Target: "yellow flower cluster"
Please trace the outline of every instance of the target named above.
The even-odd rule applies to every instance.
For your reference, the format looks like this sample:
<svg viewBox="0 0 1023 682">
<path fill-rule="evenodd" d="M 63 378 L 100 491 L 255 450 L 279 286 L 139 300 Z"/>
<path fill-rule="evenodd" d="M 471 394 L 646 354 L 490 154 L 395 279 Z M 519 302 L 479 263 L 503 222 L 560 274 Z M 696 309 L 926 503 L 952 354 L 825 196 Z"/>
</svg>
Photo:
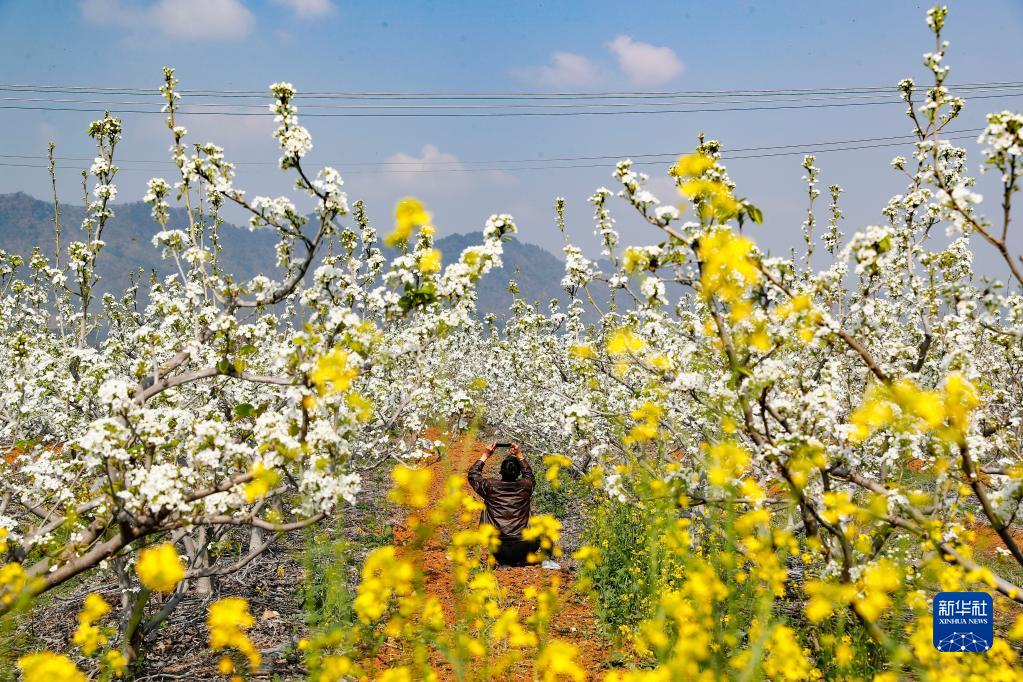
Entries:
<svg viewBox="0 0 1023 682">
<path fill-rule="evenodd" d="M 888 384 L 875 384 L 868 389 L 864 402 L 850 417 L 851 430 L 848 437 L 851 442 L 859 443 L 870 437 L 875 431 L 891 428 L 901 431 L 933 432 L 948 443 L 961 443 L 969 426 L 969 416 L 979 403 L 979 398 L 975 387 L 957 371 L 947 376 L 943 390 L 927 390 L 919 388 L 912 380 L 904 379 Z"/>
<path fill-rule="evenodd" d="M 785 320 L 795 317 L 796 323 L 796 332 L 799 339 L 805 343 L 809 343 L 814 337 L 824 315 L 814 305 L 809 295 L 804 293 L 795 295 L 791 299 L 775 308 L 774 313 L 778 319 Z"/>
<path fill-rule="evenodd" d="M 730 590 L 720 579 L 712 566 L 701 560 L 696 560 L 689 567 L 685 581 L 680 589 L 667 591 L 660 597 L 656 615 L 640 625 L 634 642 L 639 655 L 654 655 L 661 664 L 657 670 L 660 674 L 655 679 L 701 679 L 702 666 L 716 648 L 713 638 L 716 605 L 729 595 Z M 608 681 L 633 682 L 644 678 L 627 674 L 621 677 L 609 676 Z"/>
<path fill-rule="evenodd" d="M 704 445 L 707 455 L 707 471 L 708 481 L 715 486 L 722 487 L 736 480 L 745 470 L 748 466 L 750 461 L 749 454 L 741 445 L 731 440 L 727 440 L 709 446 Z"/>
<path fill-rule="evenodd" d="M 697 252 L 702 264 L 701 281 L 701 293 L 706 299 L 714 296 L 727 303 L 737 303 L 748 288 L 757 284 L 761 280 L 762 275 L 753 256 L 753 243 L 746 238 L 734 235 L 729 228 L 721 228 L 709 232 L 700 237 Z"/>
<path fill-rule="evenodd" d="M 901 589 L 903 584 L 903 574 L 901 569 L 889 559 L 883 558 L 865 568 L 859 579 L 854 583 L 844 583 L 820 580 L 808 580 L 803 588 L 809 597 L 804 610 L 808 618 L 814 623 L 819 623 L 830 617 L 836 610 L 852 605 L 858 614 L 870 622 L 875 621 L 892 606 L 892 594 Z"/>
<path fill-rule="evenodd" d="M 523 539 L 529 541 L 538 541 L 543 552 L 557 556 L 561 551 L 557 544 L 559 540 L 562 527 L 562 523 L 549 514 L 531 516 L 528 527 L 521 532 Z"/>
<path fill-rule="evenodd" d="M 82 609 L 77 616 L 78 626 L 72 638 L 73 643 L 80 648 L 85 655 L 90 656 L 108 641 L 107 636 L 94 624 L 112 610 L 110 606 L 99 594 L 91 593 L 86 598 Z"/>
<path fill-rule="evenodd" d="M 247 599 L 237 597 L 225 597 L 212 604 L 207 615 L 207 624 L 209 631 L 209 646 L 215 651 L 231 648 L 236 650 L 244 656 L 252 670 L 259 669 L 262 657 L 246 633 L 256 622 L 249 612 Z M 221 672 L 226 675 L 234 671 L 233 663 L 226 655 L 221 661 Z"/>
<path fill-rule="evenodd" d="M 664 412 L 661 406 L 651 401 L 647 401 L 630 412 L 630 416 L 637 422 L 623 439 L 623 443 L 627 445 L 648 442 L 656 437 L 659 429 L 660 419 Z"/>
<path fill-rule="evenodd" d="M 561 469 L 571 467 L 572 465 L 572 460 L 564 455 L 558 453 L 554 453 L 544 457 L 543 460 L 545 467 L 545 478 L 555 490 L 560 487 L 560 480 L 559 476 Z"/>
<path fill-rule="evenodd" d="M 642 270 L 654 269 L 656 261 L 652 261 L 651 256 L 647 249 L 632 247 L 628 247 L 623 254 L 623 268 L 626 273 L 632 275 Z"/>
<path fill-rule="evenodd" d="M 393 231 L 384 241 L 390 246 L 408 241 L 416 227 L 424 228 L 430 225 L 432 218 L 420 201 L 411 197 L 407 197 L 400 200 L 395 206 L 395 226 Z"/>
<path fill-rule="evenodd" d="M 507 608 L 500 613 L 493 626 L 492 635 L 496 642 L 507 641 L 510 646 L 517 648 L 535 647 L 539 643 L 536 634 L 531 630 L 524 628 L 519 618 L 518 610 L 514 608 Z"/>
<path fill-rule="evenodd" d="M 784 625 L 776 625 L 772 631 L 767 643 L 766 648 L 768 653 L 764 661 L 763 670 L 769 680 L 785 680 L 793 682 L 800 682 L 821 679 L 821 673 L 813 665 L 808 656 L 809 652 L 799 646 L 799 640 L 795 632 L 790 628 Z"/>
<path fill-rule="evenodd" d="M 142 549 L 139 553 L 135 569 L 138 576 L 143 585 L 152 590 L 165 593 L 172 592 L 185 575 L 185 567 L 173 545 L 169 543 L 164 543 L 153 547 Z"/>
<path fill-rule="evenodd" d="M 12 562 L 0 566 L 0 604 L 8 605 L 14 602 L 25 588 L 28 582 L 28 577 L 20 563 L 16 562 Z"/>
<path fill-rule="evenodd" d="M 670 169 L 668 173 L 674 177 L 697 177 L 709 170 L 714 166 L 714 159 L 707 155 L 698 153 L 682 155 Z"/>
<path fill-rule="evenodd" d="M 253 502 L 269 493 L 278 482 L 280 478 L 279 472 L 274 469 L 267 469 L 262 461 L 259 461 L 250 469 L 253 478 L 243 486 L 243 490 L 245 497 L 248 502 Z"/>
<path fill-rule="evenodd" d="M 591 344 L 577 344 L 569 347 L 569 353 L 574 357 L 582 359 L 590 359 L 596 356 L 596 353 Z"/>
<path fill-rule="evenodd" d="M 546 643 L 537 660 L 536 665 L 540 678 L 544 682 L 557 682 L 561 680 L 571 680 L 575 682 L 583 682 L 586 678 L 586 673 L 578 662 L 579 651 L 576 646 L 558 639 L 552 639 Z"/>
<path fill-rule="evenodd" d="M 66 655 L 45 651 L 24 656 L 18 659 L 17 665 L 22 673 L 22 682 L 87 682 L 87 678 Z"/>
<path fill-rule="evenodd" d="M 442 254 L 438 249 L 432 248 L 423 251 L 419 254 L 418 261 L 418 268 L 422 273 L 427 274 L 437 272 L 441 269 L 442 261 Z"/>
<path fill-rule="evenodd" d="M 423 508 L 429 503 L 428 492 L 433 476 L 432 470 L 426 469 L 414 469 L 399 463 L 392 471 L 391 475 L 394 485 L 389 494 L 389 499 L 395 503 L 415 508 Z"/>
<path fill-rule="evenodd" d="M 841 518 L 849 516 L 857 512 L 858 508 L 852 501 L 850 493 L 843 491 L 824 492 L 823 500 L 824 504 L 824 508 L 820 515 L 831 524 L 837 524 Z"/>
<path fill-rule="evenodd" d="M 349 408 L 352 409 L 356 416 L 356 420 L 360 423 L 366 423 L 372 420 L 374 407 L 373 402 L 358 392 L 353 392 L 345 395 L 345 401 Z"/>
<path fill-rule="evenodd" d="M 726 221 L 735 215 L 741 207 L 740 203 L 733 197 L 730 189 L 722 182 L 704 178 L 698 178 L 683 182 L 679 187 L 680 193 L 695 203 L 702 219 L 715 218 L 720 222 Z"/>
<path fill-rule="evenodd" d="M 447 555 L 451 561 L 456 584 L 463 585 L 467 583 L 469 578 L 470 568 L 473 562 L 473 554 L 481 549 L 491 552 L 497 549 L 499 545 L 499 534 L 496 528 L 489 524 L 482 524 L 475 528 L 465 529 L 452 533 Z"/>
<path fill-rule="evenodd" d="M 606 349 L 609 354 L 613 356 L 620 355 L 629 355 L 637 353 L 643 350 L 646 346 L 646 342 L 629 327 L 623 327 L 613 331 L 610 335 L 607 342 Z"/>
<path fill-rule="evenodd" d="M 362 622 L 368 624 L 375 622 L 382 618 L 387 611 L 393 596 L 406 597 L 413 593 L 413 579 L 415 575 L 415 569 L 410 561 L 398 557 L 395 547 L 388 545 L 376 549 L 367 556 L 362 568 L 362 577 L 354 603 L 356 613 Z"/>
<path fill-rule="evenodd" d="M 310 373 L 310 379 L 316 387 L 321 396 L 347 391 L 359 373 L 359 368 L 350 362 L 351 353 L 337 345 L 328 353 L 318 358 L 314 368 Z"/>
<path fill-rule="evenodd" d="M 700 153 L 681 156 L 669 172 L 677 179 L 679 192 L 694 203 L 702 219 L 715 218 L 723 222 L 734 216 L 740 209 L 740 204 L 733 196 L 730 188 L 720 181 L 704 175 L 715 167 L 715 160 L 708 155 Z"/>
</svg>

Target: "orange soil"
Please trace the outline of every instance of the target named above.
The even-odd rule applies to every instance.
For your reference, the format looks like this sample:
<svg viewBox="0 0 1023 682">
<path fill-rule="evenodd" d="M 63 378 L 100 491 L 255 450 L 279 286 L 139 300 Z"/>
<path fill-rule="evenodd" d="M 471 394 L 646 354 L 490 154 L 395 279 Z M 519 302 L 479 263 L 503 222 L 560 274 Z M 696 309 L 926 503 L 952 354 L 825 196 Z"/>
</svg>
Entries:
<svg viewBox="0 0 1023 682">
<path fill-rule="evenodd" d="M 969 527 L 976 535 L 974 546 L 975 551 L 979 554 L 986 556 L 991 556 L 995 554 L 995 549 L 999 547 L 1009 549 L 992 527 L 985 521 L 977 521 Z M 1010 535 L 1017 545 L 1023 545 L 1023 529 L 1013 528 L 1010 531 Z"/>
<path fill-rule="evenodd" d="M 534 609 L 533 602 L 524 598 L 522 590 L 531 585 L 541 589 L 548 587 L 555 576 L 560 580 L 560 608 L 548 628 L 550 635 L 574 645 L 579 649 L 578 661 L 587 673 L 588 679 L 597 679 L 610 652 L 610 645 L 599 632 L 597 621 L 588 602 L 572 591 L 573 575 L 563 568 L 559 571 L 531 567 L 495 569 L 498 581 L 505 594 L 501 606 L 518 608 L 521 620 L 529 616 Z M 449 561 L 444 553 L 448 540 L 446 532 L 431 540 L 417 559 L 424 574 L 427 593 L 440 601 L 448 621 L 453 617 L 456 600 Z M 429 493 L 432 503 L 444 495 L 445 480 L 452 474 L 464 475 L 487 445 L 467 435 L 450 443 L 448 456 L 431 465 L 434 474 Z M 524 659 L 509 671 L 510 679 L 533 679 L 532 652 L 528 652 Z M 440 680 L 455 679 L 451 667 L 436 653 L 430 661 Z M 403 522 L 394 528 L 394 543 L 399 548 L 410 540 L 412 533 Z M 402 660 L 402 651 L 392 650 L 382 653 L 377 662 L 385 666 Z M 431 432 L 428 437 L 434 438 L 443 437 Z"/>
</svg>

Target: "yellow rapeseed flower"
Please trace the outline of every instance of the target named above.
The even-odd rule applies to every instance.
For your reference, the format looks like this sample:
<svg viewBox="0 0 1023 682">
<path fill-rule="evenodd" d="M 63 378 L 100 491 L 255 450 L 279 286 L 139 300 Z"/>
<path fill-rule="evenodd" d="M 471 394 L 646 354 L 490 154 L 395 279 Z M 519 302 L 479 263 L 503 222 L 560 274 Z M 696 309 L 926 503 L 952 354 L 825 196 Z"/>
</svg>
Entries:
<svg viewBox="0 0 1023 682">
<path fill-rule="evenodd" d="M 715 216 L 721 221 L 725 221 L 737 213 L 740 207 L 739 202 L 733 197 L 729 188 L 721 182 L 704 178 L 699 178 L 683 182 L 679 187 L 679 192 L 684 196 L 695 202 L 699 202 L 701 217 Z"/>
<path fill-rule="evenodd" d="M 713 167 L 714 161 L 712 157 L 699 153 L 680 156 L 668 173 L 676 177 L 696 177 Z"/>
<path fill-rule="evenodd" d="M 243 489 L 244 495 L 246 499 L 250 503 L 265 496 L 276 485 L 280 478 L 279 472 L 274 469 L 267 469 L 262 461 L 259 461 L 249 470 L 253 477 L 250 481 L 244 484 Z"/>
<path fill-rule="evenodd" d="M 20 563 L 16 562 L 11 562 L 0 566 L 0 604 L 6 605 L 12 603 L 28 583 L 28 577 Z"/>
<path fill-rule="evenodd" d="M 944 389 L 944 409 L 949 425 L 949 440 L 958 441 L 962 439 L 969 426 L 969 415 L 980 403 L 976 388 L 960 372 L 953 372 L 946 377 Z"/>
<path fill-rule="evenodd" d="M 391 475 L 394 485 L 389 494 L 389 498 L 396 503 L 415 508 L 425 508 L 429 502 L 428 491 L 433 475 L 431 469 L 413 469 L 399 463 L 392 471 Z"/>
<path fill-rule="evenodd" d="M 111 607 L 99 594 L 91 593 L 84 600 L 83 608 L 77 616 L 78 626 L 72 638 L 72 642 L 81 649 L 86 656 L 91 656 L 98 648 L 106 643 L 108 639 L 94 623 L 110 612 Z"/>
<path fill-rule="evenodd" d="M 592 346 L 588 344 L 577 344 L 569 346 L 569 353 L 578 358 L 584 359 L 593 358 L 596 354 Z"/>
<path fill-rule="evenodd" d="M 739 477 L 748 465 L 750 460 L 748 452 L 741 446 L 733 441 L 725 441 L 706 447 L 708 455 L 708 480 L 711 484 L 719 487 L 724 486 Z"/>
<path fill-rule="evenodd" d="M 352 409 L 356 416 L 356 420 L 361 423 L 369 422 L 373 416 L 373 402 L 358 392 L 354 392 L 346 395 L 345 400 L 346 404 Z"/>
<path fill-rule="evenodd" d="M 562 468 L 567 468 L 572 466 L 572 460 L 564 455 L 556 453 L 545 456 L 543 460 L 546 468 L 545 475 L 545 479 L 549 481 L 553 488 L 557 489 L 560 485 L 559 473 Z"/>
<path fill-rule="evenodd" d="M 613 331 L 610 335 L 607 344 L 607 352 L 612 355 L 621 355 L 637 353 L 642 350 L 646 345 L 645 341 L 639 336 L 629 327 L 623 327 Z"/>
<path fill-rule="evenodd" d="M 335 347 L 328 353 L 319 357 L 314 368 L 309 375 L 321 395 L 327 395 L 348 390 L 360 371 L 349 363 L 350 353 L 341 347 Z"/>
<path fill-rule="evenodd" d="M 892 604 L 891 594 L 902 587 L 902 570 L 888 558 L 883 558 L 876 563 L 866 568 L 858 583 L 863 596 L 854 602 L 854 608 L 864 618 L 872 622 L 877 620 Z"/>
<path fill-rule="evenodd" d="M 239 597 L 225 597 L 212 604 L 209 609 L 207 617 L 207 624 L 209 631 L 209 647 L 215 651 L 233 647 L 246 657 L 252 670 L 258 668 L 261 662 L 261 656 L 245 632 L 254 625 L 255 621 L 249 612 L 247 599 Z"/>
<path fill-rule="evenodd" d="M 523 539 L 529 541 L 539 541 L 541 549 L 545 550 L 554 554 L 560 554 L 560 550 L 557 546 L 562 528 L 562 523 L 549 514 L 531 516 L 528 527 L 521 532 Z"/>
<path fill-rule="evenodd" d="M 107 651 L 103 658 L 107 669 L 117 677 L 122 677 L 127 668 L 127 661 L 123 654 L 118 649 L 112 649 Z"/>
<path fill-rule="evenodd" d="M 22 682 L 87 682 L 87 678 L 66 655 L 45 651 L 20 657 L 17 662 L 17 666 L 22 672 Z"/>
<path fill-rule="evenodd" d="M 430 225 L 431 221 L 431 216 L 420 201 L 411 197 L 407 197 L 400 200 L 395 206 L 395 229 L 384 241 L 390 246 L 407 241 L 411 236 L 414 228 Z"/>
<path fill-rule="evenodd" d="M 586 673 L 577 661 L 579 653 L 578 649 L 575 645 L 556 639 L 551 639 L 546 644 L 537 660 L 537 668 L 540 673 L 540 679 L 546 682 L 555 682 L 561 680 L 568 679 L 574 682 L 583 682 L 586 678 Z"/>
<path fill-rule="evenodd" d="M 770 680 L 785 680 L 793 682 L 800 682 L 821 677 L 820 673 L 813 665 L 808 655 L 808 651 L 799 646 L 799 638 L 791 628 L 783 625 L 778 625 L 773 630 L 766 646 L 768 653 L 764 660 L 764 672 Z"/>
<path fill-rule="evenodd" d="M 718 229 L 703 235 L 699 240 L 698 255 L 702 263 L 701 292 L 704 297 L 716 296 L 723 301 L 734 303 L 740 299 L 748 287 L 755 285 L 760 281 L 762 275 L 752 255 L 753 243 L 748 239 L 734 235 L 729 229 Z"/>
<path fill-rule="evenodd" d="M 169 543 L 165 543 L 141 550 L 135 569 L 140 581 L 148 588 L 152 590 L 167 593 L 172 592 L 185 575 L 185 567 L 173 545 Z"/>
<path fill-rule="evenodd" d="M 849 493 L 842 491 L 825 493 L 823 497 L 824 505 L 824 509 L 821 514 L 822 518 L 833 524 L 838 522 L 840 518 L 850 515 L 856 512 L 858 508 L 852 501 Z"/>
<path fill-rule="evenodd" d="M 440 270 L 442 262 L 442 254 L 438 249 L 432 248 L 421 252 L 418 259 L 418 267 L 421 272 L 426 273 L 432 273 Z"/>
</svg>

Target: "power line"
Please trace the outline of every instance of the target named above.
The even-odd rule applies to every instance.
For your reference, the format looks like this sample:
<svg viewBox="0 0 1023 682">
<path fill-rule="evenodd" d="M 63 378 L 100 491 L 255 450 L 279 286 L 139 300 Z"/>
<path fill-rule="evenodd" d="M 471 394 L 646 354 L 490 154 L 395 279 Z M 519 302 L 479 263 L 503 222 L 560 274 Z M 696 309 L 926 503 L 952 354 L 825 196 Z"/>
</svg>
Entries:
<svg viewBox="0 0 1023 682">
<path fill-rule="evenodd" d="M 520 102 L 505 104 L 327 104 L 320 103 L 303 104 L 303 109 L 358 110 L 496 110 L 519 109 L 607 109 L 637 107 L 639 102 L 611 102 L 571 103 L 549 103 L 537 104 Z M 901 98 L 892 98 L 891 93 L 879 94 L 851 94 L 801 97 L 797 99 L 782 97 L 773 97 L 753 99 L 703 99 L 693 100 L 677 99 L 643 102 L 643 106 L 654 107 L 695 106 L 733 104 L 795 103 L 821 101 L 876 100 L 883 97 L 892 103 L 902 102 Z M 160 107 L 161 111 L 148 113 L 162 113 L 163 102 L 154 101 L 25 97 L 0 97 L 0 101 L 44 104 L 85 104 L 127 106 L 145 106 Z M 261 115 L 269 115 L 266 104 L 240 104 L 221 102 L 197 102 L 182 105 L 181 113 L 188 114 L 187 108 L 209 108 L 257 110 Z M 1023 94 L 1023 85 L 998 89 L 1018 91 L 1002 95 L 1010 96 Z"/>
<path fill-rule="evenodd" d="M 551 103 L 536 104 L 518 102 L 506 104 L 316 104 L 302 104 L 302 109 L 379 110 L 476 110 L 622 108 L 639 106 L 637 102 Z M 691 100 L 675 99 L 643 102 L 642 106 L 694 106 L 728 104 L 786 103 L 811 101 L 874 100 L 884 97 L 898 102 L 889 93 L 801 97 L 797 99 L 782 97 L 751 99 L 707 99 Z M 63 104 L 84 104 L 164 107 L 165 103 L 156 101 L 88 99 L 0 97 L 0 101 Z M 239 104 L 223 102 L 193 102 L 182 104 L 182 110 L 190 107 L 258 110 L 262 114 L 267 113 L 267 104 Z M 1004 89 L 1023 90 L 1023 86 Z"/>
<path fill-rule="evenodd" d="M 574 116 L 656 115 L 661 114 L 714 113 L 743 111 L 788 110 L 902 104 L 899 100 L 873 102 L 849 102 L 763 106 L 700 108 L 615 111 L 504 111 L 484 113 L 480 112 L 394 112 L 372 113 L 303 113 L 304 118 L 484 118 Z M 96 113 L 102 111 L 115 114 L 151 114 L 163 115 L 161 111 L 136 109 L 108 109 L 11 105 L 0 105 L 0 109 L 13 110 Z M 191 116 L 274 116 L 271 112 L 188 111 L 181 114 Z M 1021 93 L 1008 94 L 974 95 L 963 99 L 974 100 L 1023 96 Z"/>
<path fill-rule="evenodd" d="M 908 145 L 909 140 L 901 141 L 862 145 L 824 148 L 823 145 L 836 143 L 822 143 L 821 147 L 803 146 L 793 150 L 733 156 L 722 154 L 722 160 L 739 160 L 822 153 L 852 151 Z M 595 168 L 606 168 L 608 164 L 599 162 L 598 164 L 569 164 L 563 165 L 523 166 L 503 168 L 458 168 L 389 170 L 385 172 L 404 174 L 437 173 L 504 172 L 536 171 Z M 11 162 L 0 162 L 0 167 L 14 167 L 48 169 L 49 165 Z M 160 172 L 169 170 L 169 167 L 135 167 L 121 169 L 121 172 Z M 947 140 L 973 139 L 973 135 L 952 135 L 941 138 Z M 348 171 L 344 175 L 371 175 L 381 171 Z M 82 170 L 74 166 L 55 166 L 61 170 Z"/>
<path fill-rule="evenodd" d="M 619 160 L 624 158 L 657 160 L 658 159 L 673 159 L 686 152 L 669 153 L 627 154 L 592 156 L 586 156 L 516 159 L 461 160 L 441 161 L 345 161 L 343 167 L 362 166 L 408 166 L 519 163 L 594 161 L 607 160 Z M 917 139 L 914 134 L 892 136 L 860 138 L 809 143 L 766 146 L 732 148 L 722 147 L 723 154 L 791 149 L 801 150 L 831 146 L 898 140 L 910 141 Z M 167 163 L 170 159 L 118 159 L 116 164 L 133 163 Z M 0 158 L 25 159 L 49 159 L 46 155 L 0 154 Z M 968 128 L 947 131 L 946 135 L 981 132 L 984 128 Z M 273 161 L 236 161 L 234 165 L 278 165 Z M 84 157 L 54 157 L 59 161 L 72 161 L 91 162 L 94 158 Z M 943 139 L 964 139 L 968 136 L 954 138 L 948 137 Z"/>
<path fill-rule="evenodd" d="M 451 92 L 388 92 L 384 91 L 354 92 L 298 92 L 296 98 L 370 99 L 381 98 L 406 99 L 439 99 L 443 100 L 472 99 L 496 100 L 505 99 L 548 99 L 567 98 L 572 99 L 696 97 L 797 96 L 822 94 L 865 93 L 896 94 L 899 90 L 894 85 L 875 86 L 768 89 L 693 90 L 685 91 L 535 92 Z M 154 88 L 28 84 L 0 84 L 0 90 L 14 91 L 80 93 L 117 95 L 118 94 L 162 96 L 159 90 Z M 190 97 L 269 98 L 269 90 L 179 89 L 178 93 Z M 1023 81 L 992 81 L 946 85 L 956 90 L 1020 87 Z"/>
</svg>

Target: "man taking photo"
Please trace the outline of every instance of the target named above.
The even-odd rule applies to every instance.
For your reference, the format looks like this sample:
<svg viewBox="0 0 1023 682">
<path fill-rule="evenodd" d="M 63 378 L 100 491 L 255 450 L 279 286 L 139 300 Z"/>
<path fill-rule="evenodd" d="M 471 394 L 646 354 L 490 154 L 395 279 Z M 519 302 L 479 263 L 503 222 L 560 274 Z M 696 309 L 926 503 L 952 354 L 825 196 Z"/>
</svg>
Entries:
<svg viewBox="0 0 1023 682">
<path fill-rule="evenodd" d="M 522 566 L 539 563 L 539 542 L 522 540 L 522 532 L 529 524 L 531 500 L 535 484 L 535 476 L 520 447 L 514 443 L 489 445 L 481 456 L 470 468 L 467 475 L 470 486 L 484 500 L 485 508 L 481 514 L 480 523 L 488 523 L 498 530 L 500 543 L 493 555 L 498 564 L 508 566 Z M 498 447 L 508 447 L 512 452 L 500 464 L 500 478 L 488 478 L 483 475 L 485 463 Z M 554 562 L 543 561 L 544 568 L 559 568 Z"/>
</svg>

